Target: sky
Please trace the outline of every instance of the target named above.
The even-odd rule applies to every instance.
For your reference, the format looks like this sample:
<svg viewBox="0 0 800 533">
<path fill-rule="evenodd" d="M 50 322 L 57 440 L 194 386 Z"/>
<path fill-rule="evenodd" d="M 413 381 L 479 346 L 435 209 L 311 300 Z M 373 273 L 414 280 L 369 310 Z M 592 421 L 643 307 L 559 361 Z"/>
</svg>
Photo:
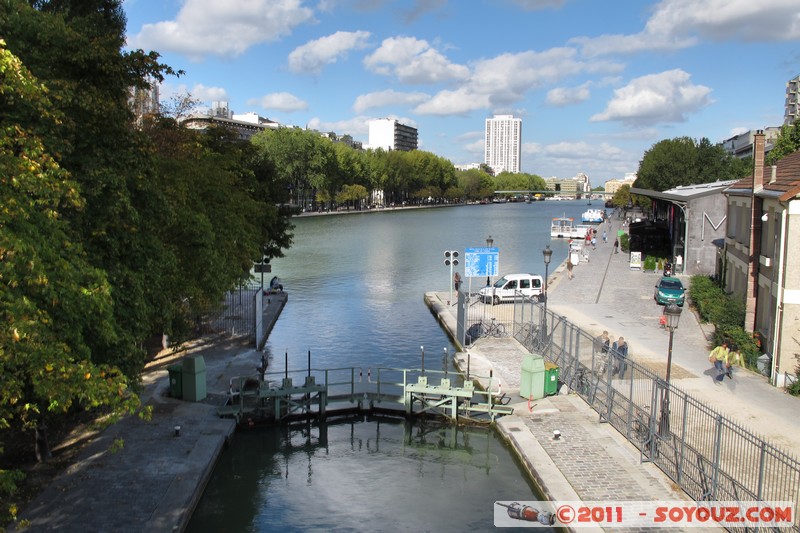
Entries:
<svg viewBox="0 0 800 533">
<path fill-rule="evenodd" d="M 787 81 L 800 74 L 800 5 L 797 0 L 382 0 L 124 0 L 128 48 L 158 51 L 163 62 L 186 74 L 166 79 L 160 90 L 162 103 L 186 93 L 209 108 L 212 101 L 227 101 L 233 113 L 254 113 L 282 124 L 349 135 L 367 145 L 369 120 L 389 117 L 418 129 L 419 147 L 458 164 L 483 163 L 485 118 L 507 113 L 522 119 L 522 172 L 563 179 L 585 172 L 594 187 L 635 172 L 645 152 L 660 140 L 686 136 L 718 142 L 750 130 L 782 125 Z"/>
</svg>

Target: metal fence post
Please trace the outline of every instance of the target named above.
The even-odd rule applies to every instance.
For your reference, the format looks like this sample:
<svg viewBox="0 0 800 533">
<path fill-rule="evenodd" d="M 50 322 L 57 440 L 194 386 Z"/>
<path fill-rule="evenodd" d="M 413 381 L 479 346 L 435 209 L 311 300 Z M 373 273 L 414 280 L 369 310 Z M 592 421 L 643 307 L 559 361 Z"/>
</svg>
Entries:
<svg viewBox="0 0 800 533">
<path fill-rule="evenodd" d="M 723 422 L 723 416 L 718 414 L 716 418 L 717 423 L 714 440 L 713 469 L 711 492 L 712 499 L 716 499 L 718 484 L 720 465 L 719 461 L 721 454 L 721 438 Z"/>
</svg>

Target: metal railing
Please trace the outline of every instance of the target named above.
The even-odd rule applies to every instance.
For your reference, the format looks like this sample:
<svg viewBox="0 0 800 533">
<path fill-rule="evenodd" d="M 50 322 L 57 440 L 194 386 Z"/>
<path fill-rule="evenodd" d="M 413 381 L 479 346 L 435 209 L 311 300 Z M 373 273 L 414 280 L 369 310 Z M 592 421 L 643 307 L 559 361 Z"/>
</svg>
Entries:
<svg viewBox="0 0 800 533">
<path fill-rule="evenodd" d="M 216 309 L 208 313 L 202 320 L 201 333 L 206 334 L 220 334 L 232 336 L 243 336 L 250 337 L 255 343 L 256 329 L 256 295 L 261 289 L 260 284 L 251 283 L 243 285 L 225 294 L 223 300 Z"/>
<path fill-rule="evenodd" d="M 482 337 L 509 337 L 513 335 L 514 315 L 515 306 L 508 303 L 493 304 L 491 299 L 482 299 L 478 292 L 471 292 L 459 290 L 458 297 L 458 306 L 463 300 L 466 311 L 464 322 L 465 338 L 463 343 L 466 347 Z M 516 301 L 522 301 L 523 297 L 521 293 L 517 293 Z"/>
<path fill-rule="evenodd" d="M 750 501 L 793 502 L 797 505 L 800 494 L 800 461 L 784 451 L 671 384 L 645 366 L 627 358 L 624 380 L 613 374 L 621 361 L 614 354 L 604 353 L 594 337 L 560 316 L 545 310 L 541 304 L 528 300 L 519 300 L 514 305 L 513 336 L 531 352 L 543 355 L 546 360 L 560 366 L 560 379 L 587 402 L 599 415 L 601 421 L 609 423 L 640 450 L 640 460 L 654 463 L 696 501 Z M 793 530 L 800 531 L 800 520 L 795 512 Z"/>
</svg>

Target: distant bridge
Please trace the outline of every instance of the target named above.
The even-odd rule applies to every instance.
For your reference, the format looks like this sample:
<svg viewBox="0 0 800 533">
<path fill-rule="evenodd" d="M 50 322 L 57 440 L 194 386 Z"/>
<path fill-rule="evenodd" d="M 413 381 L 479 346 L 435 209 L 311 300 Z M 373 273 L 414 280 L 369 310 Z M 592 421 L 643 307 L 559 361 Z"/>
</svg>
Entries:
<svg viewBox="0 0 800 533">
<path fill-rule="evenodd" d="M 564 194 L 564 191 L 542 190 L 495 190 L 493 194 L 519 194 L 523 195 L 528 194 L 540 194 L 546 196 L 554 196 Z M 595 196 L 601 196 L 607 199 L 613 197 L 614 193 L 608 193 L 604 191 L 591 191 L 588 193 L 580 193 L 583 198 L 588 195 Z"/>
</svg>

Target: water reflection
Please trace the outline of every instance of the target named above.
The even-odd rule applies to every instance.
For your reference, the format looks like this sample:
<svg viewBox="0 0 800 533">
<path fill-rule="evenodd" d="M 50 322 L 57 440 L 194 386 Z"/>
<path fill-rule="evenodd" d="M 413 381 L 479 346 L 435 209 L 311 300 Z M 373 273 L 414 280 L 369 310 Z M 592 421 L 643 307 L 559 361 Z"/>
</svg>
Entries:
<svg viewBox="0 0 800 533">
<path fill-rule="evenodd" d="M 489 530 L 494 525 L 494 501 L 499 500 L 537 500 L 532 488 L 521 476 L 512 453 L 488 428 L 476 427 L 461 428 L 432 420 L 409 422 L 392 418 L 340 419 L 319 425 L 309 424 L 252 430 L 239 434 L 221 459 L 187 531 L 191 533 L 229 531 L 439 531 Z"/>
<path fill-rule="evenodd" d="M 424 292 L 450 290 L 450 270 L 443 262 L 443 251 L 483 246 L 489 234 L 500 251 L 500 273 L 521 272 L 544 274 L 541 250 L 550 244 L 555 267 L 567 256 L 567 241 L 549 239 L 550 218 L 561 215 L 580 217 L 586 202 L 539 202 L 304 218 L 296 219 L 295 243 L 286 256 L 272 261 L 273 273 L 281 278 L 290 298 L 267 343 L 270 373 L 306 369 L 309 350 L 313 369 L 356 367 L 375 377 L 378 367 L 421 368 L 423 346 L 426 369 L 451 370 L 454 346 L 424 305 Z M 382 419 L 350 420 L 320 425 L 254 430 L 237 435 L 230 449 L 223 454 L 188 531 L 442 531 L 487 530 L 493 527 L 494 501 L 538 500 L 514 456 L 492 430 L 431 425 L 428 420 L 412 424 Z M 464 288 L 477 290 L 486 280 L 464 278 Z"/>
</svg>

